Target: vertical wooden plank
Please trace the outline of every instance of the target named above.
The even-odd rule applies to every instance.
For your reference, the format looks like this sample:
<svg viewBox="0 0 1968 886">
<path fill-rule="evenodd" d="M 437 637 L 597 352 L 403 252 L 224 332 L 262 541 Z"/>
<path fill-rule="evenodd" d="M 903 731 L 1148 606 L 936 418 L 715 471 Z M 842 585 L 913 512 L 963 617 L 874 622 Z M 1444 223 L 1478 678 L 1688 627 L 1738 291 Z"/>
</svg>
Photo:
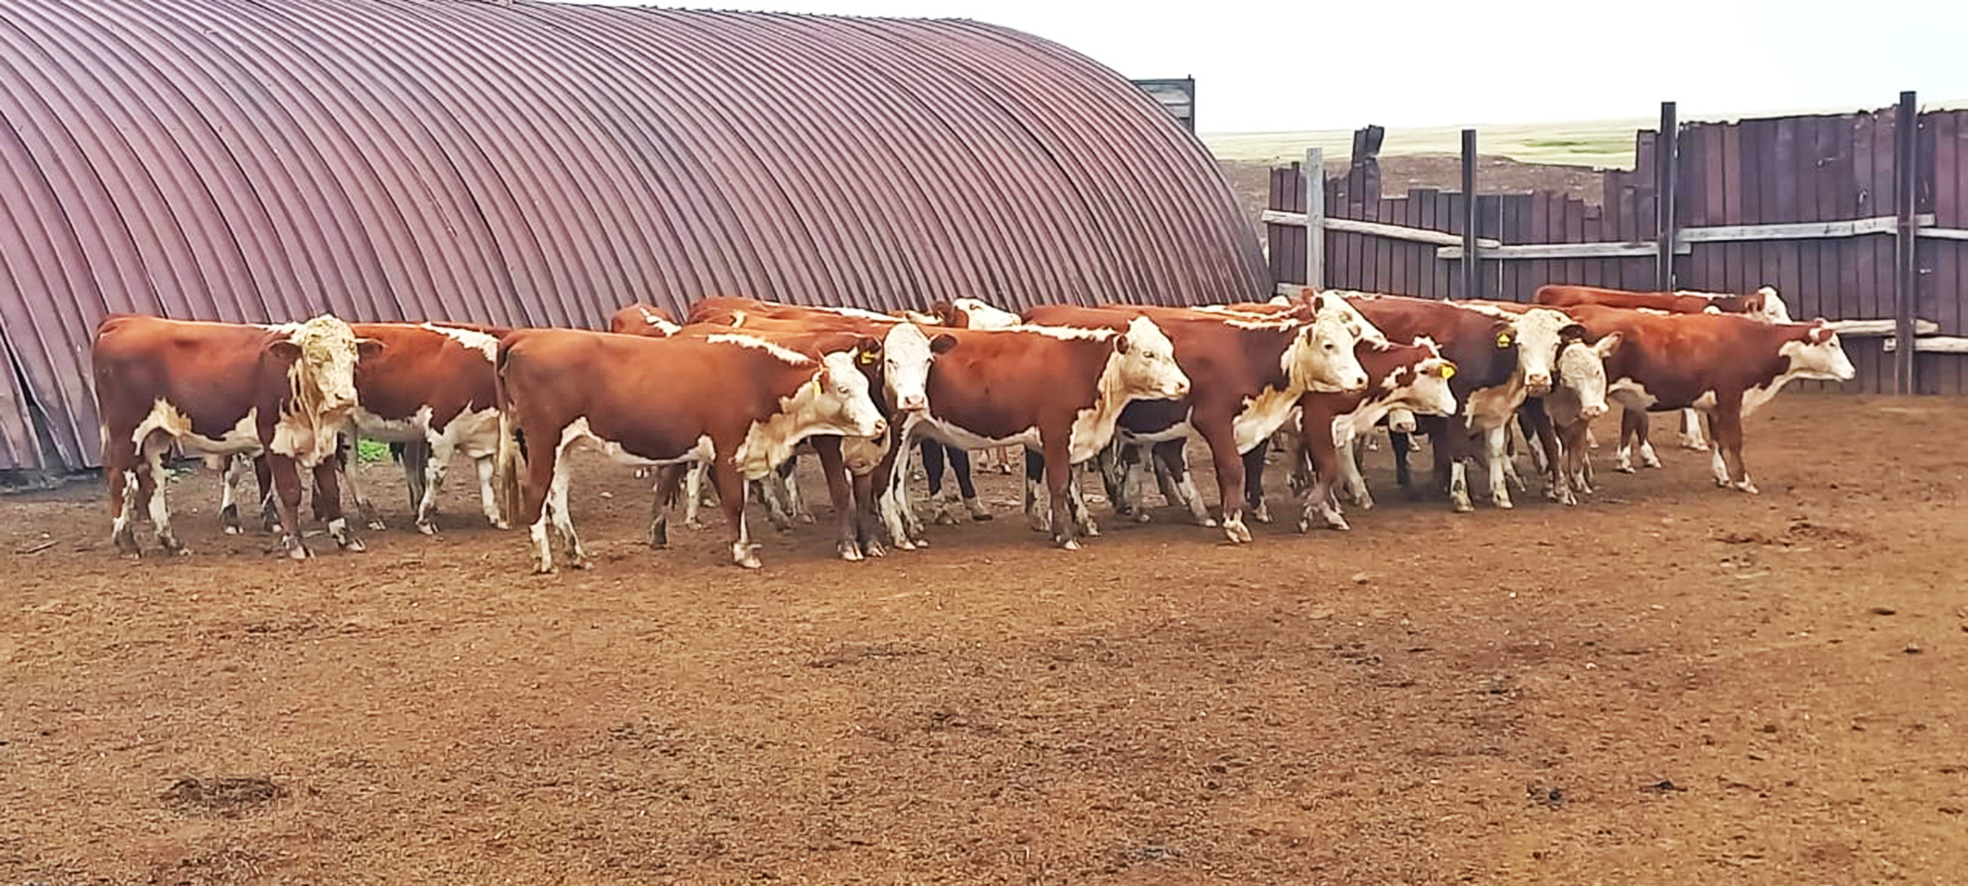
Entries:
<svg viewBox="0 0 1968 886">
<path fill-rule="evenodd" d="M 1916 391 L 1916 354 L 1913 346 L 1917 291 L 1917 271 L 1914 223 L 1918 211 L 1919 147 L 1919 125 L 1915 93 L 1907 91 L 1901 93 L 1895 116 L 1895 202 L 1896 206 L 1895 299 L 1896 337 L 1894 389 L 1897 394 L 1910 394 Z"/>
<path fill-rule="evenodd" d="M 1325 213 L 1324 160 L 1322 147 L 1307 148 L 1303 169 L 1303 187 L 1306 194 L 1306 251 L 1303 265 L 1305 284 L 1316 289 L 1325 289 L 1325 238 L 1324 227 Z"/>
<path fill-rule="evenodd" d="M 1409 201 L 1413 204 L 1417 227 L 1429 230 L 1436 230 L 1436 204 L 1434 189 L 1417 189 L 1410 192 Z M 1437 280 L 1436 265 L 1440 263 L 1431 251 L 1427 252 L 1418 269 L 1418 296 L 1426 298 L 1439 298 L 1436 289 Z"/>
<path fill-rule="evenodd" d="M 1667 291 L 1676 288 L 1675 232 L 1681 220 L 1677 190 L 1680 183 L 1682 165 L 1679 160 L 1679 149 L 1683 139 L 1677 120 L 1675 102 L 1662 102 L 1661 119 L 1656 148 L 1659 171 L 1656 175 L 1657 204 L 1656 223 L 1656 288 Z"/>
<path fill-rule="evenodd" d="M 1821 203 L 1822 192 L 1819 185 L 1823 170 L 1823 160 L 1826 150 L 1823 140 L 1823 116 L 1803 116 L 1797 118 L 1798 134 L 1796 166 L 1799 188 L 1799 221 L 1822 221 L 1825 217 Z M 1814 307 L 1812 315 L 1832 316 L 1835 305 L 1829 304 L 1831 294 L 1822 282 L 1823 256 L 1827 242 L 1820 240 L 1798 240 L 1800 300 L 1806 296 Z"/>
<path fill-rule="evenodd" d="M 1798 222 L 1797 201 L 1797 176 L 1796 123 L 1791 117 L 1773 120 L 1773 141 L 1770 168 L 1773 191 L 1772 222 Z M 1803 295 L 1797 292 L 1799 282 L 1797 252 L 1793 241 L 1778 241 L 1766 247 L 1776 254 L 1776 285 L 1792 305 L 1800 305 Z"/>
<path fill-rule="evenodd" d="M 1731 123 L 1722 127 L 1720 135 L 1721 223 L 1728 225 L 1742 224 L 1742 201 L 1743 195 L 1741 141 L 1741 130 L 1739 124 Z M 1755 289 L 1744 267 L 1744 247 L 1740 242 L 1724 244 L 1722 251 L 1722 279 L 1732 292 L 1749 292 Z"/>
<path fill-rule="evenodd" d="M 1961 336 L 1963 325 L 1958 255 L 1959 247 L 1950 242 L 1927 240 L 1919 243 L 1919 265 L 1924 268 L 1922 292 L 1924 297 L 1916 310 L 1916 318 L 1929 318 L 1940 324 L 1944 334 Z M 1937 219 L 1959 217 L 1961 196 L 1959 191 L 1960 141 L 1963 135 L 1960 115 L 1943 110 L 1925 115 L 1933 144 L 1931 166 L 1923 166 L 1929 172 L 1933 193 L 1932 209 Z M 1963 358 L 1951 355 L 1932 355 L 1921 372 L 1925 384 L 1935 393 L 1956 393 L 1961 390 L 1959 368 Z"/>
<path fill-rule="evenodd" d="M 1478 157 L 1477 130 L 1464 128 L 1461 132 L 1461 189 L 1464 199 L 1462 275 L 1463 279 L 1462 298 L 1482 298 L 1482 289 L 1479 279 L 1481 260 L 1478 240 L 1480 223 L 1477 215 L 1481 202 L 1477 188 L 1477 171 Z"/>
<path fill-rule="evenodd" d="M 1456 213 L 1450 193 L 1438 191 L 1435 197 L 1436 221 L 1432 227 L 1437 230 L 1454 233 L 1456 229 Z M 1437 298 L 1444 299 L 1452 297 L 1454 276 L 1456 267 L 1453 263 L 1437 260 L 1435 266 Z"/>
<path fill-rule="evenodd" d="M 1584 228 L 1584 205 L 1581 200 L 1565 195 L 1561 195 L 1564 202 L 1564 243 L 1585 243 Z M 1568 266 L 1567 276 L 1584 282 L 1588 281 L 1588 264 L 1603 260 L 1597 259 L 1580 259 L 1576 258 L 1567 262 Z"/>
<path fill-rule="evenodd" d="M 1841 119 L 1838 131 L 1839 146 L 1843 158 L 1834 173 L 1839 182 L 1841 214 L 1853 218 L 1868 217 L 1857 181 L 1861 143 L 1859 125 L 1870 115 L 1856 114 Z M 1847 318 L 1863 318 L 1873 316 L 1865 313 L 1867 297 L 1861 286 L 1860 260 L 1871 248 L 1869 241 L 1881 239 L 1876 235 L 1849 239 L 1840 250 L 1838 268 L 1839 301 L 1841 309 L 1849 311 Z M 1865 162 L 1870 162 L 1869 152 Z"/>
</svg>

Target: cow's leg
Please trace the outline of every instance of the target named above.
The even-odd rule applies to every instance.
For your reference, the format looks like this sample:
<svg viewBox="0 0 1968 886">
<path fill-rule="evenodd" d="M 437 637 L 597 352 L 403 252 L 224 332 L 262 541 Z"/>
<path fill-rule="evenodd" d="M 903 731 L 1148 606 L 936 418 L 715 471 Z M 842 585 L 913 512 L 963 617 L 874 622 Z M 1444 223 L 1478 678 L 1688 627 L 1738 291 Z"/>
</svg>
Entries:
<svg viewBox="0 0 1968 886">
<path fill-rule="evenodd" d="M 1074 466 L 1070 460 L 1069 444 L 1070 430 L 1065 427 L 1051 432 L 1041 431 L 1042 463 L 1046 488 L 1049 495 L 1050 524 L 1054 542 L 1068 550 L 1077 550 L 1080 546 L 1074 535 L 1075 527 L 1070 500 Z M 1033 452 L 1028 450 L 1026 457 L 1028 464 L 1040 459 L 1033 459 Z"/>
<path fill-rule="evenodd" d="M 563 453 L 558 445 L 541 445 L 526 459 L 517 514 L 513 515 L 515 525 L 528 525 L 528 539 L 535 558 L 535 574 L 549 574 L 556 571 L 549 539 L 549 529 L 556 517 L 552 512 L 551 489 L 560 470 L 559 466 Z"/>
<path fill-rule="evenodd" d="M 267 456 L 263 453 L 252 458 L 259 494 L 263 529 L 269 534 L 278 535 L 282 530 L 277 502 L 276 488 Z"/>
<path fill-rule="evenodd" d="M 1411 470 L 1408 461 L 1408 456 L 1413 447 L 1411 434 L 1389 431 L 1390 445 L 1396 473 L 1397 486 L 1404 490 L 1410 489 L 1412 482 Z"/>
<path fill-rule="evenodd" d="M 152 439 L 146 442 L 143 452 L 151 488 L 144 489 L 143 479 L 139 477 L 139 495 L 148 499 L 148 511 L 153 525 L 155 538 L 159 545 L 167 551 L 179 555 L 186 555 L 191 552 L 177 540 L 171 524 L 163 458 L 169 447 L 169 441 L 154 434 Z"/>
<path fill-rule="evenodd" d="M 322 515 L 329 535 L 342 550 L 358 553 L 366 551 L 366 547 L 349 525 L 341 506 L 338 476 L 345 468 L 346 462 L 323 461 L 313 468 L 316 500 L 322 503 Z"/>
<path fill-rule="evenodd" d="M 548 492 L 548 509 L 551 514 L 552 529 L 560 542 L 569 568 L 586 570 L 591 562 L 581 544 L 571 519 L 569 496 L 571 484 L 571 472 L 567 457 L 567 452 L 563 446 L 553 462 L 553 471 Z"/>
<path fill-rule="evenodd" d="M 1447 473 L 1448 491 L 1454 512 L 1466 513 L 1474 510 L 1469 491 L 1467 472 L 1472 433 L 1462 417 L 1451 417 L 1443 422 L 1439 433 L 1430 432 L 1438 473 Z"/>
<path fill-rule="evenodd" d="M 505 515 L 500 512 L 493 480 L 495 472 L 495 461 L 491 453 L 473 458 L 481 494 L 482 512 L 492 527 L 501 530 L 509 529 L 511 525 Z"/>
<path fill-rule="evenodd" d="M 973 521 L 989 521 L 993 517 L 981 502 L 974 484 L 972 465 L 968 452 L 960 448 L 952 448 L 948 454 L 950 466 L 955 476 L 957 488 L 964 509 Z"/>
<path fill-rule="evenodd" d="M 1332 483 L 1328 485 L 1328 489 L 1344 489 L 1350 502 L 1362 510 L 1371 510 L 1375 504 L 1368 488 L 1361 469 L 1362 452 L 1356 436 L 1337 447 L 1336 465 L 1340 476 Z M 1329 493 L 1328 498 L 1337 498 Z"/>
<path fill-rule="evenodd" d="M 1245 466 L 1241 454 L 1237 452 L 1234 431 L 1228 418 L 1221 420 L 1208 420 L 1197 425 L 1197 431 L 1207 445 L 1218 481 L 1222 528 L 1227 539 L 1234 544 L 1246 544 L 1254 539 L 1244 519 Z M 1207 510 L 1202 510 L 1199 501 L 1192 508 L 1192 515 L 1201 510 L 1201 518 L 1208 520 Z M 1185 441 L 1168 441 L 1179 448 Z M 1191 490 L 1194 481 L 1187 481 Z"/>
<path fill-rule="evenodd" d="M 699 462 L 680 462 L 655 468 L 657 478 L 652 491 L 652 516 L 648 536 L 648 543 L 652 549 L 660 550 L 668 547 L 668 515 L 686 475 L 696 475 Z"/>
<path fill-rule="evenodd" d="M 795 519 L 790 492 L 791 487 L 786 481 L 786 474 L 797 460 L 797 453 L 784 463 L 776 467 L 767 476 L 755 481 L 746 481 L 745 488 L 758 502 L 766 507 L 768 520 L 775 529 L 782 532 L 789 531 Z"/>
<path fill-rule="evenodd" d="M 1086 538 L 1098 537 L 1099 531 L 1085 500 L 1080 482 L 1080 471 L 1070 471 L 1069 488 L 1069 510 L 1075 525 Z"/>
<path fill-rule="evenodd" d="M 799 459 L 796 455 L 782 465 L 778 475 L 785 490 L 785 506 L 792 519 L 801 524 L 812 524 L 817 522 L 817 518 L 811 511 L 803 494 L 803 490 L 798 481 L 796 470 Z"/>
<path fill-rule="evenodd" d="M 1637 444 L 1637 450 L 1642 466 L 1657 469 L 1662 467 L 1655 450 L 1650 441 L 1651 417 L 1645 411 L 1637 411 L 1637 423 L 1634 428 Z"/>
<path fill-rule="evenodd" d="M 883 557 L 885 552 L 874 529 L 879 520 L 877 511 L 879 476 L 880 469 L 858 474 L 850 474 L 848 479 L 851 487 L 855 537 L 863 553 L 869 557 Z"/>
<path fill-rule="evenodd" d="M 279 542 L 282 548 L 290 558 L 298 560 L 312 556 L 301 537 L 298 514 L 302 491 L 296 462 L 288 457 L 269 454 L 266 459 L 274 489 L 274 497 L 278 508 L 281 529 Z"/>
<path fill-rule="evenodd" d="M 439 493 L 457 446 L 449 434 L 438 434 L 426 442 L 430 454 L 425 463 L 421 497 L 416 512 L 416 529 L 424 535 L 436 535 L 435 518 Z"/>
<path fill-rule="evenodd" d="M 756 555 L 757 544 L 753 542 L 746 520 L 745 509 L 747 500 L 743 490 L 744 479 L 735 464 L 728 458 L 717 458 L 711 466 L 710 478 L 719 498 L 727 523 L 732 529 L 731 550 L 734 564 L 744 568 L 757 569 L 762 565 Z"/>
<path fill-rule="evenodd" d="M 864 558 L 860 544 L 857 512 L 853 499 L 853 490 L 841 451 L 842 437 L 828 435 L 810 438 L 819 462 L 838 521 L 837 552 L 844 561 L 859 561 Z"/>
<path fill-rule="evenodd" d="M 1038 532 L 1052 532 L 1054 528 L 1053 510 L 1050 506 L 1040 507 L 1038 495 L 1042 484 L 1047 482 L 1050 475 L 1048 466 L 1051 456 L 1027 447 L 1024 457 L 1026 479 L 1023 504 L 1030 528 Z M 1069 465 L 1061 470 L 1070 470 Z"/>
<path fill-rule="evenodd" d="M 139 480 L 137 475 L 144 469 L 135 463 L 141 459 L 135 451 L 111 450 L 106 444 L 103 471 L 109 502 L 109 510 L 112 516 L 112 545 L 122 554 L 134 557 L 142 556 L 134 533 L 133 506 Z"/>
<path fill-rule="evenodd" d="M 1740 398 L 1718 398 L 1716 405 L 1709 413 L 1709 426 L 1718 484 L 1752 494 L 1759 491 L 1750 479 L 1742 455 L 1743 433 Z"/>
<path fill-rule="evenodd" d="M 1527 438 L 1533 441 L 1532 452 L 1541 452 L 1548 469 L 1545 477 L 1547 498 L 1565 505 L 1577 505 L 1577 498 L 1573 492 L 1566 454 L 1542 398 L 1528 399 L 1516 417 Z"/>
<path fill-rule="evenodd" d="M 1345 531 L 1351 529 L 1338 508 L 1332 490 L 1340 470 L 1341 454 L 1334 440 L 1333 418 L 1319 409 L 1308 406 L 1301 411 L 1300 430 L 1301 443 L 1315 478 L 1305 496 L 1298 529 L 1301 533 L 1309 531 L 1315 513 L 1328 528 Z"/>
<path fill-rule="evenodd" d="M 1194 481 L 1194 476 L 1186 460 L 1186 439 L 1154 443 L 1147 454 L 1160 482 L 1164 473 L 1168 478 L 1163 495 L 1167 496 L 1169 487 L 1173 487 L 1174 497 L 1170 502 L 1187 508 L 1195 525 L 1214 529 L 1220 524 L 1210 514 Z"/>
<path fill-rule="evenodd" d="M 404 473 L 411 512 L 418 514 L 426 497 L 426 490 L 429 482 L 428 473 L 432 459 L 430 446 L 422 440 L 391 444 L 392 455 L 398 459 Z"/>
<path fill-rule="evenodd" d="M 891 448 L 891 456 L 883 479 L 885 484 L 876 503 L 881 520 L 887 530 L 892 545 L 903 550 L 914 550 L 916 546 L 910 535 L 905 513 L 907 502 L 903 493 L 908 484 L 909 458 L 913 448 L 909 444 L 908 427 L 894 431 L 896 436 Z"/>
<path fill-rule="evenodd" d="M 1704 440 L 1698 411 L 1691 408 L 1680 410 L 1681 424 L 1679 438 L 1679 443 L 1682 448 L 1697 451 L 1705 451 L 1709 449 L 1709 444 Z"/>
<path fill-rule="evenodd" d="M 707 462 L 687 462 L 687 474 L 678 475 L 685 481 L 684 526 L 698 531 L 707 527 L 702 521 L 700 511 L 702 504 L 707 503 L 705 478 L 710 466 Z"/>
<path fill-rule="evenodd" d="M 947 458 L 953 461 L 958 451 L 956 447 L 948 447 L 937 441 L 924 439 L 920 446 L 925 479 L 929 514 L 927 522 L 932 525 L 950 525 L 956 522 L 946 511 L 946 504 L 942 491 Z"/>
<path fill-rule="evenodd" d="M 1634 441 L 1639 440 L 1644 444 L 1648 420 L 1646 412 L 1630 407 L 1622 407 L 1619 442 L 1615 452 L 1615 470 L 1622 473 L 1635 473 L 1632 457 Z"/>
<path fill-rule="evenodd" d="M 1524 440 L 1532 466 L 1536 472 L 1547 476 L 1556 466 L 1551 457 L 1551 453 L 1538 433 L 1536 422 L 1531 417 L 1532 409 L 1542 413 L 1543 409 L 1543 398 L 1528 398 L 1525 404 L 1515 416 L 1516 433 Z M 1520 485 L 1520 492 L 1525 488 Z"/>
<path fill-rule="evenodd" d="M 1128 488 L 1128 468 L 1125 456 L 1130 447 L 1117 435 L 1095 455 L 1095 465 L 1101 476 L 1103 488 L 1116 515 L 1124 518 L 1134 516 L 1139 510 L 1132 489 Z"/>
<path fill-rule="evenodd" d="M 250 455 L 236 454 L 225 457 L 225 466 L 222 495 L 221 523 L 224 534 L 237 535 L 242 533 L 239 504 L 246 496 L 246 483 L 251 471 Z"/>
<path fill-rule="evenodd" d="M 1510 509 L 1514 507 L 1509 490 L 1509 481 L 1513 472 L 1507 452 L 1509 429 L 1508 420 L 1498 426 L 1481 431 L 1483 444 L 1487 463 L 1493 503 L 1499 509 Z"/>
<path fill-rule="evenodd" d="M 1590 494 L 1592 490 L 1585 476 L 1585 466 L 1587 462 L 1585 439 L 1590 427 L 1590 422 L 1581 419 L 1556 430 L 1562 464 L 1559 475 L 1563 478 L 1565 496 L 1570 500 L 1562 500 L 1566 504 L 1576 504 L 1578 494 Z"/>
<path fill-rule="evenodd" d="M 1264 471 L 1269 461 L 1270 439 L 1263 442 L 1241 456 L 1244 467 L 1244 504 L 1252 519 L 1261 524 L 1268 524 L 1272 522 L 1263 486 Z"/>
</svg>

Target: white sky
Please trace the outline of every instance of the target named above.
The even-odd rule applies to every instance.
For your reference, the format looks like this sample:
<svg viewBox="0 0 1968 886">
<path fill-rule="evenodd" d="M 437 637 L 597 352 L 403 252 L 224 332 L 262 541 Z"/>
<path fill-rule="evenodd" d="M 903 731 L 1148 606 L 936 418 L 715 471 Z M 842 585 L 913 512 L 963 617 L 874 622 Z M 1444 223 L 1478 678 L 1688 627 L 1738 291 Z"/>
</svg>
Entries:
<svg viewBox="0 0 1968 886">
<path fill-rule="evenodd" d="M 1657 115 L 1660 100 L 1677 100 L 1682 118 L 1802 110 L 1851 110 L 1889 106 L 1902 88 L 1918 90 L 1923 102 L 1968 99 L 1968 0 L 1421 0 L 1257 2 L 1222 0 L 1117 3 L 1080 0 L 791 0 L 646 3 L 639 0 L 583 0 L 608 4 L 893 16 L 970 18 L 1027 31 L 1076 49 L 1132 78 L 1196 77 L 1199 130 L 1217 132 L 1354 128 L 1361 125 L 1428 126 L 1645 118 Z M 1650 46 L 1669 46 L 1659 64 L 1646 61 Z"/>
</svg>

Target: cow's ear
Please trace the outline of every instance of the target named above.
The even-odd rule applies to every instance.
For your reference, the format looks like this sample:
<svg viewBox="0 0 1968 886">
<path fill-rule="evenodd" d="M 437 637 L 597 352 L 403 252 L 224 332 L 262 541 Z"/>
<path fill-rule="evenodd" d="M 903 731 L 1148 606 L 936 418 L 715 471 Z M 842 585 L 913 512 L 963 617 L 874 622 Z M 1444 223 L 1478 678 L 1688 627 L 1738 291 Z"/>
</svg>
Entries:
<svg viewBox="0 0 1968 886">
<path fill-rule="evenodd" d="M 381 340 L 370 338 L 360 338 L 356 340 L 358 354 L 358 358 L 371 358 L 383 352 L 385 345 Z"/>
<path fill-rule="evenodd" d="M 1602 360 L 1612 355 L 1619 348 L 1623 341 L 1623 334 L 1619 332 L 1612 332 L 1602 338 L 1592 346 L 1594 351 L 1599 355 Z"/>
<path fill-rule="evenodd" d="M 958 343 L 956 338 L 948 333 L 941 333 L 930 339 L 930 349 L 932 353 L 937 354 L 947 353 L 956 347 Z"/>
<path fill-rule="evenodd" d="M 1114 336 L 1114 351 L 1119 354 L 1125 354 L 1129 352 L 1130 344 L 1127 334 L 1124 333 Z"/>
<path fill-rule="evenodd" d="M 268 344 L 267 350 L 275 356 L 283 360 L 290 361 L 298 360 L 301 354 L 301 349 L 299 345 L 287 339 L 279 339 Z"/>
<path fill-rule="evenodd" d="M 863 336 L 857 344 L 856 349 L 858 362 L 865 364 L 872 364 L 882 356 L 882 343 L 877 339 Z"/>
<path fill-rule="evenodd" d="M 1587 329 L 1582 324 L 1572 323 L 1560 329 L 1561 342 L 1582 341 L 1587 337 Z"/>
<path fill-rule="evenodd" d="M 1822 345 L 1829 341 L 1836 333 L 1835 329 L 1820 318 L 1809 334 L 1809 340 L 1814 344 Z"/>
</svg>

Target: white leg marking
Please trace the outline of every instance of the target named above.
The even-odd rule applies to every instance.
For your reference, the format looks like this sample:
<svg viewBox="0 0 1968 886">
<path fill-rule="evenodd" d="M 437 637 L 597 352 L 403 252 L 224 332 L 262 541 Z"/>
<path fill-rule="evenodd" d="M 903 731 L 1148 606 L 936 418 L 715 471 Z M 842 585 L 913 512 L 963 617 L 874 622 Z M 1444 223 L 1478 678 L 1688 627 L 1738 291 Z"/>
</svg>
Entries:
<svg viewBox="0 0 1968 886">
<path fill-rule="evenodd" d="M 1506 452 L 1508 441 L 1508 424 L 1485 432 L 1485 445 L 1493 504 L 1500 509 L 1510 509 L 1514 507 L 1508 488 L 1510 479 L 1514 471 Z"/>
<path fill-rule="evenodd" d="M 762 565 L 754 553 L 755 546 L 751 541 L 748 524 L 742 512 L 739 518 L 739 540 L 732 545 L 732 551 L 735 564 L 744 568 L 757 569 Z"/>
<path fill-rule="evenodd" d="M 1622 444 L 1615 449 L 1615 470 L 1622 473 L 1635 473 L 1631 461 L 1631 444 Z"/>
<path fill-rule="evenodd" d="M 1643 466 L 1650 468 L 1661 468 L 1662 466 L 1650 441 L 1641 444 L 1640 449 L 1640 455 Z"/>
<path fill-rule="evenodd" d="M 1218 525 L 1216 520 L 1210 517 L 1201 495 L 1195 484 L 1193 472 L 1186 472 L 1175 485 L 1182 504 L 1187 506 L 1196 525 L 1208 528 L 1214 528 Z"/>
<path fill-rule="evenodd" d="M 475 458 L 475 463 L 481 496 L 482 512 L 492 527 L 503 530 L 511 528 L 508 519 L 499 511 L 496 492 L 493 482 L 496 465 L 492 457 Z"/>
<path fill-rule="evenodd" d="M 1680 432 L 1680 443 L 1683 448 L 1699 451 L 1703 451 L 1709 448 L 1704 436 L 1697 410 L 1691 408 L 1681 410 L 1682 420 Z"/>
<path fill-rule="evenodd" d="M 1459 458 L 1451 462 L 1450 493 L 1454 510 L 1458 512 L 1469 512 L 1474 510 L 1470 500 L 1466 475 L 1466 463 Z"/>
<path fill-rule="evenodd" d="M 1713 476 L 1718 486 L 1727 487 L 1731 484 L 1725 460 L 1720 446 L 1711 448 L 1711 466 Z"/>
</svg>

